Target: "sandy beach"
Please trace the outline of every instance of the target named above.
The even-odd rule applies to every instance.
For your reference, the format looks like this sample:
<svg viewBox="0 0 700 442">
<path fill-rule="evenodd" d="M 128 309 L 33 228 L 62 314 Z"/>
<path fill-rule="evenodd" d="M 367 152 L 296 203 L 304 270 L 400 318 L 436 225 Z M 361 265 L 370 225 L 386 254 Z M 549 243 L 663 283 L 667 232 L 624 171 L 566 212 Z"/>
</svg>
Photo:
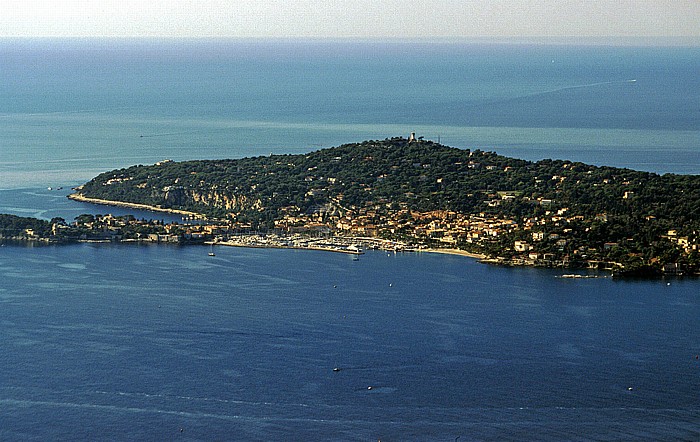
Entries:
<svg viewBox="0 0 700 442">
<path fill-rule="evenodd" d="M 196 218 L 205 218 L 200 214 L 182 210 L 163 208 L 141 204 L 117 201 L 99 199 L 86 197 L 78 193 L 68 194 L 68 198 L 77 201 L 103 205 L 131 208 L 142 210 L 179 214 Z"/>
<path fill-rule="evenodd" d="M 486 255 L 474 253 L 458 249 L 440 248 L 431 248 L 427 249 L 420 250 L 424 252 L 435 253 L 447 254 L 458 255 L 478 259 L 485 259 Z"/>
</svg>

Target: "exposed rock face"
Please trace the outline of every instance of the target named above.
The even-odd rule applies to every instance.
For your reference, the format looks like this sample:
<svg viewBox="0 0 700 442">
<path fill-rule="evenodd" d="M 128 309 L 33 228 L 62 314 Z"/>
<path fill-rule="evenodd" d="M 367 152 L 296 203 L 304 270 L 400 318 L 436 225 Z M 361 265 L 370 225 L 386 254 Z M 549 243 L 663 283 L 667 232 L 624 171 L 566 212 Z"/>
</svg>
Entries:
<svg viewBox="0 0 700 442">
<path fill-rule="evenodd" d="M 159 192 L 154 192 L 156 197 L 162 198 L 164 205 L 173 206 L 182 206 L 186 203 L 187 199 L 185 191 L 182 187 L 164 187 L 162 194 L 158 195 Z"/>
<path fill-rule="evenodd" d="M 258 199 L 251 199 L 244 195 L 234 195 L 221 192 L 214 190 L 204 191 L 196 189 L 186 189 L 182 187 L 172 187 L 163 188 L 161 192 L 154 192 L 153 196 L 157 199 L 162 199 L 163 205 L 172 206 L 189 206 L 193 204 L 203 205 L 232 211 L 253 210 L 257 210 L 261 208 L 263 203 Z"/>
<path fill-rule="evenodd" d="M 254 209 L 259 209 L 261 206 L 261 202 L 259 199 L 249 200 L 249 198 L 244 195 L 235 195 L 227 194 L 216 191 L 202 192 L 194 190 L 189 191 L 189 198 L 195 203 L 235 211 Z"/>
</svg>

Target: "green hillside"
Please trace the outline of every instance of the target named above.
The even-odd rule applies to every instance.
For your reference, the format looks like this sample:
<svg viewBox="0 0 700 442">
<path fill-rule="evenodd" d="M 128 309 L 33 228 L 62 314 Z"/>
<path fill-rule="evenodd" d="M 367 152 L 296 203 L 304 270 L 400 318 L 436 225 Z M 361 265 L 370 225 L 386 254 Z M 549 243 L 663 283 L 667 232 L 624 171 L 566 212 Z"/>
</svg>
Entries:
<svg viewBox="0 0 700 442">
<path fill-rule="evenodd" d="M 469 235 L 450 234 L 452 245 L 498 254 L 509 242 L 534 238 L 539 231 L 539 243 L 551 238 L 562 244 L 561 237 L 569 238 L 566 247 L 530 248 L 543 253 L 568 252 L 569 257 L 582 247 L 615 249 L 618 256 L 605 258 L 623 261 L 630 256 L 642 255 L 639 261 L 647 264 L 657 258 L 669 262 L 692 256 L 700 228 L 700 176 L 665 175 L 558 160 L 527 161 L 500 156 L 494 153 L 453 148 L 428 141 L 394 138 L 339 146 L 301 155 L 279 155 L 231 160 L 164 162 L 148 166 L 136 166 L 101 174 L 77 190 L 85 197 L 186 210 L 259 228 L 279 227 L 281 220 L 288 219 L 298 224 L 309 218 L 335 229 L 346 221 L 352 224 L 363 217 L 374 235 L 420 237 L 413 227 L 421 225 L 422 214 L 438 211 L 449 211 L 453 220 L 477 217 L 511 221 L 510 227 L 486 240 L 469 241 Z M 449 230 L 432 228 L 426 237 L 442 239 Z"/>
</svg>

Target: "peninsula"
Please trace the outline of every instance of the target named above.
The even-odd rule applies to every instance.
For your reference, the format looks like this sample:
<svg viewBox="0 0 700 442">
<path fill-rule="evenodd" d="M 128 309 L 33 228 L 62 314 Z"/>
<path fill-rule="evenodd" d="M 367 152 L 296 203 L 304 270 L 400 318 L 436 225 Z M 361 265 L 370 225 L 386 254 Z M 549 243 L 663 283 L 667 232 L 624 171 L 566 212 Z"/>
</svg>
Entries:
<svg viewBox="0 0 700 442">
<path fill-rule="evenodd" d="M 505 157 L 492 152 L 453 148 L 412 136 L 408 139 L 399 137 L 344 145 L 299 155 L 277 155 L 229 160 L 164 161 L 148 166 L 140 165 L 104 173 L 76 189 L 71 198 L 110 204 L 135 204 L 160 210 L 179 211 L 208 220 L 208 225 L 217 225 L 211 236 L 222 242 L 246 232 L 283 237 L 296 234 L 364 238 L 385 242 L 396 248 L 460 250 L 487 257 L 487 261 L 505 265 L 606 269 L 625 275 L 696 274 L 700 268 L 699 242 L 700 222 L 700 175 L 666 175 L 559 160 L 528 161 Z"/>
</svg>

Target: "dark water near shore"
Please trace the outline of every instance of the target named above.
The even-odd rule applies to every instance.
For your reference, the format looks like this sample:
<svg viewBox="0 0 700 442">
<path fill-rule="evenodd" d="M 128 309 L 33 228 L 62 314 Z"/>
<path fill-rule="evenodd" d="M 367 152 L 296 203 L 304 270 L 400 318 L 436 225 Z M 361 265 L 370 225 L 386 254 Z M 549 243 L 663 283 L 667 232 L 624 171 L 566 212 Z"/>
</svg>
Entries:
<svg viewBox="0 0 700 442">
<path fill-rule="evenodd" d="M 620 282 L 609 279 L 569 280 L 557 278 L 558 272 L 490 267 L 467 258 L 441 255 L 368 253 L 356 262 L 343 255 L 309 251 L 220 248 L 212 259 L 204 247 L 80 245 L 60 247 L 2 247 L 0 254 L 3 354 L 0 366 L 1 439 L 229 440 L 452 440 L 461 435 L 463 440 L 698 439 L 700 377 L 697 280 Z"/>
<path fill-rule="evenodd" d="M 556 271 L 489 267 L 459 256 L 368 253 L 355 262 L 345 255 L 307 251 L 221 248 L 212 259 L 202 247 L 85 244 L 60 247 L 0 246 L 0 329 L 3 339 L 0 367 L 0 440 L 376 440 L 684 440 L 700 440 L 699 284 L 697 279 L 652 281 L 566 280 Z M 223 41 L 134 41 L 0 40 L 0 213 L 71 220 L 82 213 L 126 214 L 134 211 L 67 201 L 69 189 L 106 170 L 165 159 L 233 158 L 274 153 L 302 153 L 343 143 L 417 133 L 455 147 L 480 148 L 524 159 L 561 158 L 666 173 L 700 174 L 700 50 L 696 48 L 575 47 L 514 45 Z M 136 212 L 138 218 L 179 220 L 171 215 Z"/>
</svg>

